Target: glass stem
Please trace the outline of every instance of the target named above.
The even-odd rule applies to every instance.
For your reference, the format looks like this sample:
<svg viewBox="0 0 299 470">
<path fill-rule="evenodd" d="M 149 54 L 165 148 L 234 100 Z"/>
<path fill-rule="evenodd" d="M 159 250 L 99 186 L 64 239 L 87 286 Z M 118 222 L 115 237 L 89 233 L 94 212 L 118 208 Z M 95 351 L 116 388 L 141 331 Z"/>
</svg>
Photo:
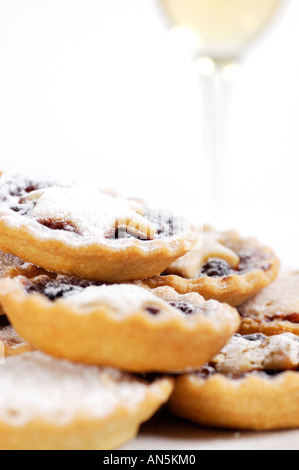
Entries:
<svg viewBox="0 0 299 470">
<path fill-rule="evenodd" d="M 214 66 L 212 73 L 207 76 L 203 73 L 199 73 L 202 95 L 202 137 L 204 158 L 206 162 L 207 186 L 208 198 L 210 202 L 210 220 L 220 223 L 225 219 L 226 207 L 226 188 L 227 180 L 226 176 L 227 166 L 227 140 L 229 113 L 232 95 L 234 88 L 234 81 L 231 76 L 229 79 L 226 74 L 233 65 L 224 64 L 220 62 L 213 62 Z"/>
</svg>

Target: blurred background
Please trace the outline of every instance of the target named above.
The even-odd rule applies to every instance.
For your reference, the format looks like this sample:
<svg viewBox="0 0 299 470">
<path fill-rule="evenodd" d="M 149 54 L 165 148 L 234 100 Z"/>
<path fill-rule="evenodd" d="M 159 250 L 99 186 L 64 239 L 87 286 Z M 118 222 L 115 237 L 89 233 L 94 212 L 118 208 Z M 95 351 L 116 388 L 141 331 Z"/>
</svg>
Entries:
<svg viewBox="0 0 299 470">
<path fill-rule="evenodd" d="M 275 248 L 287 266 L 299 269 L 299 228 L 297 187 L 299 178 L 299 58 L 298 54 L 299 32 L 299 0 L 285 0 L 270 26 L 245 54 L 234 87 L 229 113 L 226 118 L 226 156 L 211 187 L 207 175 L 208 160 L 203 150 L 203 114 L 204 98 L 192 56 L 178 36 L 171 31 L 172 23 L 156 0 L 0 0 L 0 166 L 2 170 L 37 175 L 54 175 L 90 179 L 102 187 L 111 187 L 124 194 L 145 198 L 155 205 L 169 207 L 200 223 L 208 223 L 224 228 L 235 228 L 245 235 L 255 235 Z M 218 195 L 222 210 L 216 217 L 210 210 L 213 194 Z M 219 177 L 226 184 L 222 194 L 218 192 Z"/>
</svg>

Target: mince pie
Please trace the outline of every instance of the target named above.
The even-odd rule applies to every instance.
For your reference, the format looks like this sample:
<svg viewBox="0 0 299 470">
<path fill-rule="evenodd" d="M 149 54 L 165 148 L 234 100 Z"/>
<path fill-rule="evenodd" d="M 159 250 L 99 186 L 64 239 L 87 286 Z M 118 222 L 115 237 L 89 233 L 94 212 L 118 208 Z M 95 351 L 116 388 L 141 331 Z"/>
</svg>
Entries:
<svg viewBox="0 0 299 470">
<path fill-rule="evenodd" d="M 260 332 L 268 336 L 288 332 L 299 335 L 299 272 L 291 272 L 285 271 L 280 274 L 275 282 L 239 307 L 242 322 L 241 325 L 241 334 L 248 334 Z"/>
<path fill-rule="evenodd" d="M 87 281 L 57 275 L 56 280 L 44 275 L 30 280 L 22 276 L 12 279 L 3 279 L 0 283 L 0 299 L 9 318 L 16 330 L 36 348 L 54 356 L 78 362 L 109 366 L 140 373 L 195 370 L 216 355 L 240 326 L 239 314 L 234 308 L 216 301 L 205 301 L 199 294 L 193 293 L 185 295 L 177 294 L 170 286 L 153 290 L 132 284 L 120 284 L 108 285 L 93 281 Z"/>
<path fill-rule="evenodd" d="M 170 401 L 169 407 L 176 414 L 182 417 L 206 426 L 225 428 L 260 430 L 268 430 L 292 428 L 299 427 L 299 337 L 290 333 L 285 333 L 280 335 L 267 337 L 262 334 L 256 334 L 245 336 L 235 335 L 219 354 L 196 373 L 184 375 L 177 378 L 174 393 Z"/>
<path fill-rule="evenodd" d="M 115 369 L 103 368 L 73 363 L 52 358 L 36 351 L 13 357 L 7 358 L 4 365 L 1 365 L 0 384 L 0 450 L 110 450 L 120 446 L 135 436 L 141 423 L 149 419 L 168 398 L 173 388 L 172 379 L 160 378 L 148 380 L 124 373 Z"/>
<path fill-rule="evenodd" d="M 279 273 L 280 262 L 271 249 L 263 246 L 254 238 L 243 238 L 234 231 L 224 232 L 219 232 L 210 227 L 204 227 L 203 234 L 194 249 L 171 264 L 162 275 L 145 281 L 148 286 L 152 288 L 168 285 L 174 288 L 178 293 L 183 294 L 191 292 L 196 292 L 200 294 L 206 299 L 215 299 L 219 301 L 228 303 L 233 306 L 239 305 L 273 282 Z"/>
<path fill-rule="evenodd" d="M 170 214 L 150 209 L 143 204 L 132 200 L 110 194 L 88 184 L 63 184 L 57 182 L 20 177 L 12 177 L 3 173 L 0 177 L 0 249 L 45 269 L 57 273 L 98 281 L 115 282 L 147 278 L 161 273 L 177 258 L 187 253 L 196 244 L 197 234 L 193 226 L 179 217 L 175 217 Z"/>
</svg>

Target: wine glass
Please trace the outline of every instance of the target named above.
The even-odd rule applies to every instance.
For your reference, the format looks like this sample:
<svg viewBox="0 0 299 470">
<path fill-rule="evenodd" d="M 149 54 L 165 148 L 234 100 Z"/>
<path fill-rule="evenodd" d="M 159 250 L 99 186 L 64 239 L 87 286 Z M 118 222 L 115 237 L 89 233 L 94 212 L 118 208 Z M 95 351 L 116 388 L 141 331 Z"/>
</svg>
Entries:
<svg viewBox="0 0 299 470">
<path fill-rule="evenodd" d="M 225 206 L 225 143 L 227 131 L 226 125 L 228 120 L 228 108 L 234 84 L 240 69 L 241 60 L 249 47 L 255 40 L 269 25 L 277 13 L 284 0 L 160 0 L 173 23 L 172 31 L 181 41 L 185 43 L 194 55 L 195 65 L 202 86 L 203 112 L 202 120 L 203 124 L 203 150 L 206 161 L 206 168 L 209 185 L 209 200 L 212 201 L 209 215 L 215 219 L 220 219 L 224 216 Z"/>
</svg>

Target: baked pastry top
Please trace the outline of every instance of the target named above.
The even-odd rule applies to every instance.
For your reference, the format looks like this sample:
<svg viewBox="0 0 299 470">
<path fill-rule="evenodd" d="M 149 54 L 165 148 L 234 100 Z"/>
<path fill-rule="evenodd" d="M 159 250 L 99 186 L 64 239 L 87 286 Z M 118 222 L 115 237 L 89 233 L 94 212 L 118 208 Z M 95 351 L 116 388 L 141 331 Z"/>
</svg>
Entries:
<svg viewBox="0 0 299 470">
<path fill-rule="evenodd" d="M 163 275 L 144 281 L 148 286 L 153 287 L 168 285 L 176 289 L 179 293 L 196 292 L 208 299 L 214 299 L 237 306 L 273 282 L 279 273 L 280 261 L 271 249 L 262 245 L 254 238 L 244 238 L 234 231 L 222 232 L 210 227 L 204 227 L 202 235 L 198 240 L 197 245 L 184 256 L 176 260 L 164 271 Z"/>
<path fill-rule="evenodd" d="M 178 376 L 175 382 L 175 389 L 168 405 L 171 411 L 179 416 L 202 425 L 227 429 L 268 430 L 299 428 L 299 337 L 290 333 L 286 333 L 270 337 L 260 334 L 249 335 L 245 336 L 235 335 L 216 357 L 195 373 Z"/>
<path fill-rule="evenodd" d="M 109 285 L 93 281 L 84 281 L 76 278 L 59 275 L 54 279 L 44 274 L 31 279 L 21 276 L 11 279 L 3 279 L 0 283 L 0 300 L 11 322 L 20 334 L 38 349 L 54 356 L 80 362 L 111 366 L 134 372 L 165 372 L 193 370 L 199 367 L 218 353 L 240 326 L 240 318 L 236 309 L 213 300 L 207 301 L 197 293 L 181 295 L 168 286 L 155 289 L 146 288 L 142 284 L 113 284 Z"/>
<path fill-rule="evenodd" d="M 0 398 L 0 450 L 104 450 L 117 448 L 135 436 L 141 424 L 152 416 L 168 399 L 173 389 L 173 382 L 170 378 L 156 377 L 140 377 L 125 373 L 116 369 L 78 364 L 53 358 L 36 351 L 7 358 L 1 367 L 0 382 L 1 393 Z"/>
<path fill-rule="evenodd" d="M 207 374 L 220 373 L 233 378 L 237 378 L 251 372 L 260 371 L 266 372 L 270 375 L 287 370 L 297 370 L 299 366 L 299 337 L 289 333 L 268 337 L 262 334 L 256 334 L 243 336 L 239 335 L 235 335 L 217 356 L 210 362 L 207 370 Z"/>
<path fill-rule="evenodd" d="M 66 423 L 81 415 L 94 418 L 101 418 L 109 414 L 116 408 L 121 405 L 129 409 L 137 406 L 139 402 L 146 399 L 147 389 L 152 389 L 158 396 L 161 391 L 159 384 L 163 379 L 157 379 L 156 383 L 150 383 L 142 379 L 114 369 L 89 366 L 58 360 L 36 351 L 7 359 L 0 375 L 0 421 L 15 425 L 20 425 L 35 419 L 44 419 L 55 424 Z"/>
<path fill-rule="evenodd" d="M 14 218 L 13 213 L 17 216 L 22 216 L 32 223 L 32 230 L 38 225 L 54 231 L 59 238 L 66 237 L 66 233 L 72 234 L 72 243 L 89 243 L 92 238 L 110 241 L 115 240 L 122 241 L 130 239 L 135 239 L 147 241 L 174 236 L 182 231 L 181 221 L 170 216 L 165 218 L 161 214 L 144 207 L 141 203 L 101 191 L 97 188 L 83 183 L 75 183 L 68 187 L 59 182 L 36 180 L 38 181 L 28 180 L 22 177 L 11 177 L 3 174 L 0 180 L 0 192 L 1 214 L 9 217 L 11 223 L 21 221 L 20 217 Z M 46 238 L 51 232 L 44 230 L 40 232 Z"/>
<path fill-rule="evenodd" d="M 197 235 L 192 224 L 165 212 L 151 209 L 139 202 L 102 191 L 85 183 L 66 184 L 52 181 L 28 179 L 20 176 L 1 175 L 0 182 L 0 249 L 51 271 L 94 280 L 117 281 L 146 278 L 161 273 L 171 262 L 191 249 L 196 242 Z"/>
<path fill-rule="evenodd" d="M 299 272 L 288 271 L 284 271 L 279 274 L 277 279 L 269 286 L 243 304 L 238 308 L 242 321 L 240 333 L 244 334 L 260 332 L 269 335 L 273 335 L 285 332 L 290 332 L 295 334 L 299 334 Z"/>
</svg>

